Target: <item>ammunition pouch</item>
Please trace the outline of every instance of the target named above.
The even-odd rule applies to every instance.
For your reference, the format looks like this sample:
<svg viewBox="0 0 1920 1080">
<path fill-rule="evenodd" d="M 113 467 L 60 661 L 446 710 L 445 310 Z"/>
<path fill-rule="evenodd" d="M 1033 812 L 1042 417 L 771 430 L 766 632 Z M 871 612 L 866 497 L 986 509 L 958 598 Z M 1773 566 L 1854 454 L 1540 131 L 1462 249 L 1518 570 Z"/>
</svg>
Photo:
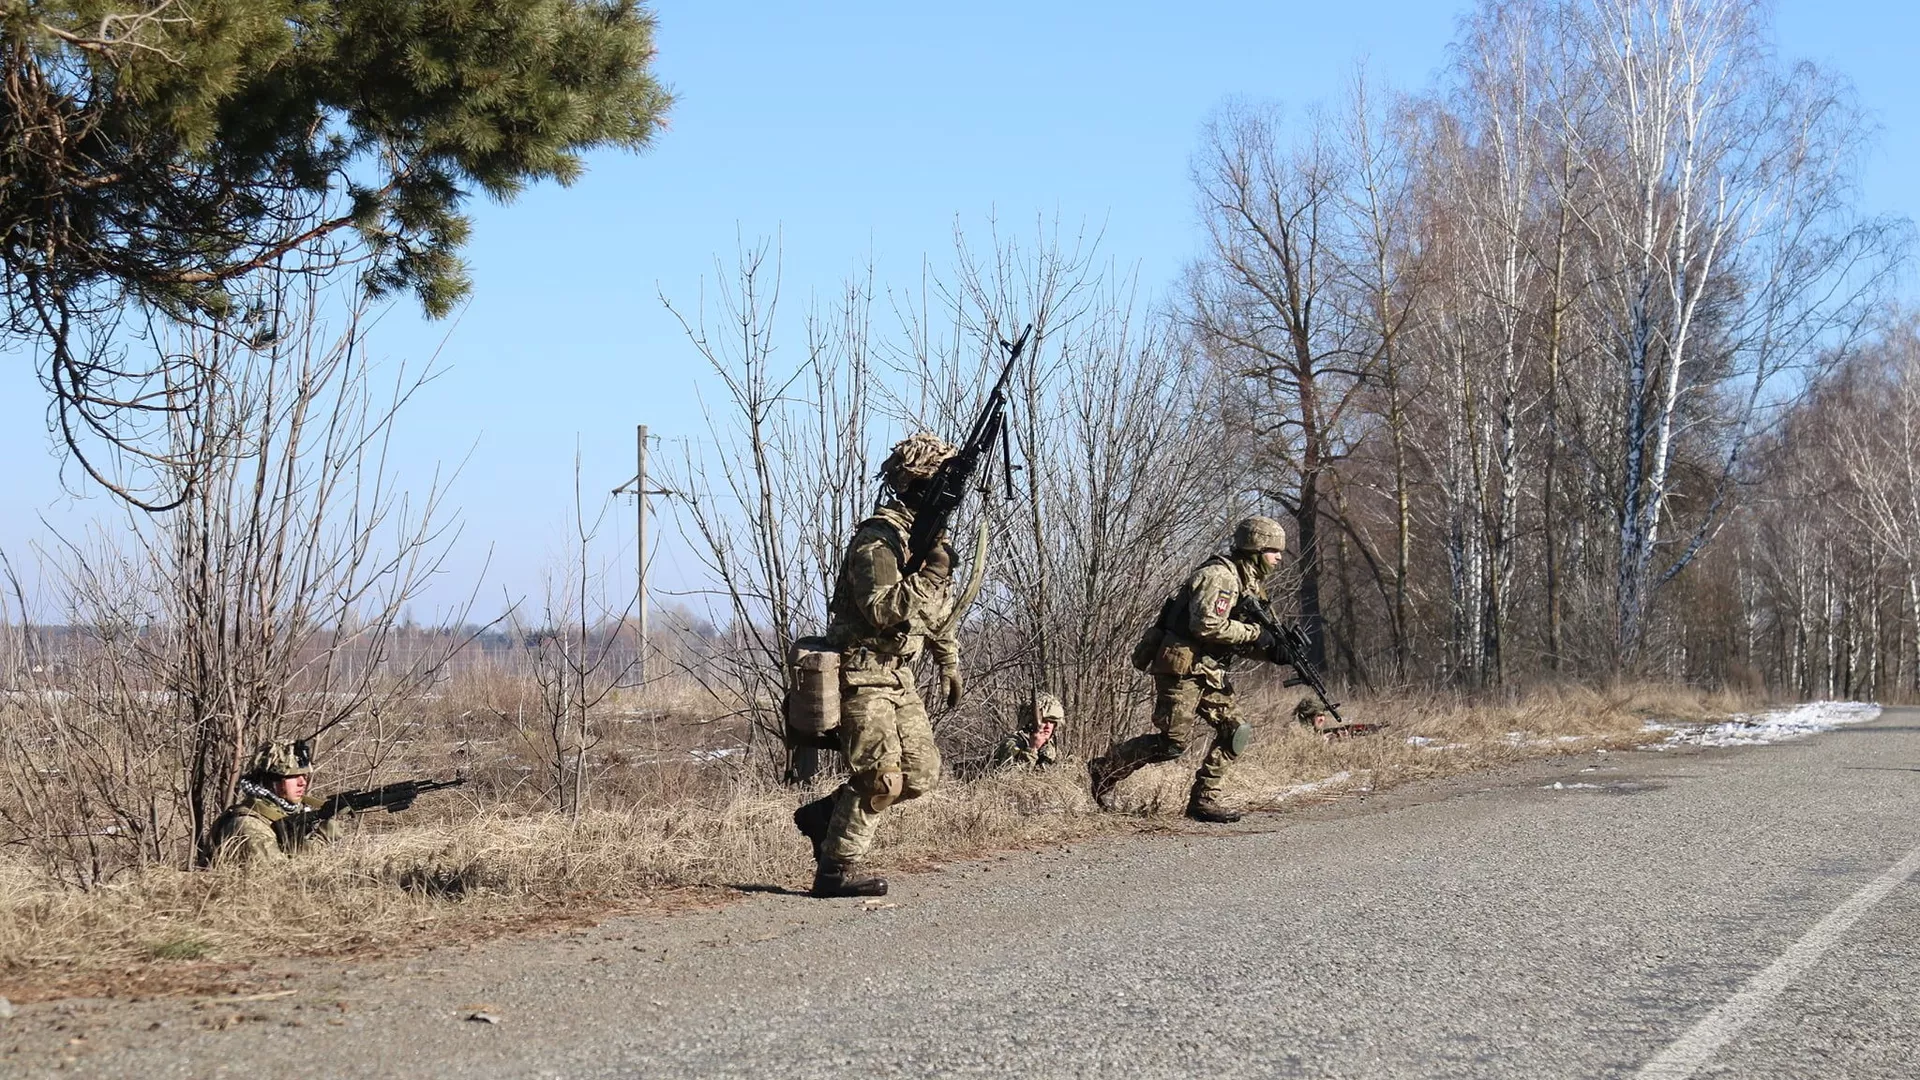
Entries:
<svg viewBox="0 0 1920 1080">
<path fill-rule="evenodd" d="M 1185 676 L 1191 673 L 1197 660 L 1197 656 L 1193 641 L 1161 630 L 1161 640 L 1158 649 L 1148 669 L 1151 674 Z"/>
<path fill-rule="evenodd" d="M 899 658 L 865 648 L 854 648 L 841 654 L 838 674 L 841 682 L 848 688 L 896 687 L 901 685 Z"/>
</svg>

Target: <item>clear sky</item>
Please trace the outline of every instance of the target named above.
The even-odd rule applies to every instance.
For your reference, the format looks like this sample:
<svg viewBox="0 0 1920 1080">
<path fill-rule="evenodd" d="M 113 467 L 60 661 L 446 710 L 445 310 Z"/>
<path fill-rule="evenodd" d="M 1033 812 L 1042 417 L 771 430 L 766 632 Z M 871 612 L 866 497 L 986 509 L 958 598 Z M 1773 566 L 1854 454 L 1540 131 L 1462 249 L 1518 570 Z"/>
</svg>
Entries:
<svg viewBox="0 0 1920 1080">
<path fill-rule="evenodd" d="M 793 316 L 871 259 L 880 284 L 917 281 L 922 261 L 947 262 L 956 224 L 977 234 L 989 216 L 1028 233 L 1039 218 L 1104 232 L 1102 250 L 1156 291 L 1171 281 L 1198 245 L 1187 165 L 1205 116 L 1227 96 L 1280 100 L 1291 109 L 1338 98 L 1361 60 L 1375 82 L 1403 90 L 1423 87 L 1441 65 L 1463 4 L 1444 0 L 1140 3 L 983 2 L 964 6 L 845 2 L 816 5 L 660 2 L 657 69 L 679 97 L 668 128 L 647 155 L 598 154 L 574 187 L 541 186 L 506 207 L 479 203 L 468 258 L 478 285 L 459 319 L 429 325 L 407 304 L 382 321 L 373 349 L 399 360 L 439 352 L 445 374 L 408 407 L 399 441 L 405 482 L 425 485 L 436 469 L 466 462 L 450 498 L 463 524 L 444 582 L 416 612 L 422 621 L 465 596 L 490 557 L 482 608 L 532 593 L 566 544 L 576 446 L 590 491 L 604 492 L 631 476 L 635 423 L 672 442 L 701 434 L 698 393 L 716 391 L 658 294 L 690 309 L 739 238 L 781 237 L 785 310 Z M 1844 72 L 1882 128 L 1862 192 L 1868 210 L 1920 218 L 1920 6 L 1891 0 L 1785 0 L 1774 9 L 1779 51 Z M 61 485 L 41 391 L 18 357 L 0 368 L 0 451 L 11 464 L 0 492 L 0 546 L 20 565 L 49 522 L 70 531 L 102 511 L 100 498 L 75 501 Z M 602 533 L 601 559 L 618 568 L 632 565 L 632 510 L 620 506 Z M 664 526 L 655 587 L 677 589 L 698 575 Z"/>
</svg>

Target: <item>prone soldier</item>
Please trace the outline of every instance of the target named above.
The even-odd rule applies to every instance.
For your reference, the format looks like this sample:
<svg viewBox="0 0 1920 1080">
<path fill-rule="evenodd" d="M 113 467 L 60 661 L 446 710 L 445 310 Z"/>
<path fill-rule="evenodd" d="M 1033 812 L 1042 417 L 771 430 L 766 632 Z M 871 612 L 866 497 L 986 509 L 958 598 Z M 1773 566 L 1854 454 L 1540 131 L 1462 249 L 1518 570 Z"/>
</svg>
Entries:
<svg viewBox="0 0 1920 1080">
<path fill-rule="evenodd" d="M 934 545 L 919 568 L 908 570 L 915 516 L 937 470 L 956 451 L 938 437 L 922 432 L 898 443 L 882 466 L 883 498 L 875 513 L 858 526 L 842 560 L 829 606 L 828 644 L 839 651 L 840 723 L 836 733 L 851 772 L 847 782 L 830 794 L 801 806 L 793 815 L 795 826 L 812 842 L 817 866 L 811 892 L 816 897 L 885 895 L 887 881 L 857 872 L 888 807 L 927 794 L 939 779 L 940 758 L 914 673 L 914 662 L 924 650 L 937 663 L 948 708 L 958 705 L 962 691 L 958 645 L 951 628 L 953 551 L 944 540 Z"/>
<path fill-rule="evenodd" d="M 1036 768 L 1050 767 L 1058 762 L 1058 749 L 1054 740 L 1058 727 L 1064 720 L 1064 708 L 1059 699 L 1052 694 L 1039 693 L 1024 707 L 1025 720 L 1020 729 L 1009 733 L 997 744 L 989 762 L 989 771 L 1019 767 Z"/>
<path fill-rule="evenodd" d="M 1143 635 L 1133 658 L 1136 667 L 1153 675 L 1156 693 L 1153 721 L 1157 731 L 1127 739 L 1087 765 L 1095 801 L 1105 808 L 1115 786 L 1144 765 L 1178 759 L 1191 739 L 1196 719 L 1213 728 L 1213 741 L 1191 787 L 1185 816 L 1206 822 L 1232 822 L 1242 816 L 1218 802 L 1218 792 L 1231 762 L 1243 752 L 1252 730 L 1237 712 L 1227 666 L 1240 654 L 1272 659 L 1278 651 L 1270 630 L 1232 617 L 1244 594 L 1264 601 L 1266 580 L 1277 567 L 1285 546 L 1285 534 L 1278 522 L 1258 515 L 1240 521 L 1234 531 L 1230 552 L 1209 557 L 1165 601 L 1156 620 Z"/>
<path fill-rule="evenodd" d="M 336 819 L 318 814 L 326 801 L 308 793 L 313 764 L 310 744 L 304 741 L 278 741 L 260 745 L 250 759 L 247 771 L 237 784 L 236 801 L 221 814 L 206 837 L 201 860 L 206 865 L 241 865 L 297 855 L 309 845 L 337 840 L 342 830 Z"/>
</svg>

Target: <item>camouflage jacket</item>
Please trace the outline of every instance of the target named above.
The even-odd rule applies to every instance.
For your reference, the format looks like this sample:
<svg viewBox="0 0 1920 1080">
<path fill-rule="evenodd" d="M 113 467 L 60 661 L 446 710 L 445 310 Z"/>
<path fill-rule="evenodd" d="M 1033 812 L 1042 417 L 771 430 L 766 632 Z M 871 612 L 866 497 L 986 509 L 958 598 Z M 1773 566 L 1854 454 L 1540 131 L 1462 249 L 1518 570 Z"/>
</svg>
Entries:
<svg viewBox="0 0 1920 1080">
<path fill-rule="evenodd" d="M 898 502 L 888 501 L 858 527 L 841 562 L 829 610 L 828 641 L 846 653 L 865 650 L 884 663 L 912 661 L 924 648 L 942 668 L 958 664 L 958 644 L 952 633 L 940 629 L 953 613 L 952 577 L 921 570 L 911 574 L 904 573 L 913 520 L 912 512 Z"/>
<path fill-rule="evenodd" d="M 1020 767 L 1047 767 L 1057 764 L 1059 753 L 1052 738 L 1037 751 L 1031 747 L 1031 736 L 1029 732 L 1016 731 L 1009 733 L 997 744 L 989 761 L 989 770 Z"/>
<path fill-rule="evenodd" d="M 1259 638 L 1261 631 L 1255 624 L 1235 620 L 1231 616 L 1242 595 L 1249 594 L 1260 600 L 1265 600 L 1264 588 L 1246 564 L 1225 554 L 1216 554 L 1199 566 L 1163 606 L 1159 625 L 1164 632 L 1192 642 L 1198 655 L 1223 662 Z"/>
<path fill-rule="evenodd" d="M 296 806 L 247 781 L 240 782 L 240 799 L 219 816 L 205 841 L 205 861 L 211 865 L 240 865 L 297 855 L 308 843 L 324 843 L 338 838 L 342 829 L 336 820 L 315 821 L 311 813 L 324 805 L 325 800 L 309 794 Z"/>
</svg>

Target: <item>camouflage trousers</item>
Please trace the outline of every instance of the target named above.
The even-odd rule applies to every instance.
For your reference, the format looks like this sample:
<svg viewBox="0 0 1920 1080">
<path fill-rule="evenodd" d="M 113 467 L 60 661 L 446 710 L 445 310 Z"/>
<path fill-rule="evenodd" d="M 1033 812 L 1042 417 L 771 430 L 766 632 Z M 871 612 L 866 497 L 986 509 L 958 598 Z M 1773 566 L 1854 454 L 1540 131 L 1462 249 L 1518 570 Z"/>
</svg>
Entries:
<svg viewBox="0 0 1920 1080">
<path fill-rule="evenodd" d="M 821 848 L 823 858 L 845 863 L 857 862 L 869 851 L 876 829 L 889 806 L 927 794 L 937 783 L 941 763 L 927 714 L 908 663 L 896 667 L 843 671 L 841 687 L 841 722 L 838 732 L 851 774 L 847 783 L 836 792 L 827 837 Z"/>
<path fill-rule="evenodd" d="M 1205 723 L 1213 729 L 1212 744 L 1194 779 L 1193 794 L 1211 795 L 1217 792 L 1233 758 L 1232 737 L 1242 721 L 1234 702 L 1233 688 L 1223 669 L 1210 665 L 1197 665 L 1191 675 L 1154 674 L 1156 692 L 1153 719 L 1157 732 L 1131 738 L 1115 746 L 1104 758 L 1104 771 L 1113 784 L 1148 764 L 1178 759 L 1189 745 L 1197 723 Z"/>
</svg>

